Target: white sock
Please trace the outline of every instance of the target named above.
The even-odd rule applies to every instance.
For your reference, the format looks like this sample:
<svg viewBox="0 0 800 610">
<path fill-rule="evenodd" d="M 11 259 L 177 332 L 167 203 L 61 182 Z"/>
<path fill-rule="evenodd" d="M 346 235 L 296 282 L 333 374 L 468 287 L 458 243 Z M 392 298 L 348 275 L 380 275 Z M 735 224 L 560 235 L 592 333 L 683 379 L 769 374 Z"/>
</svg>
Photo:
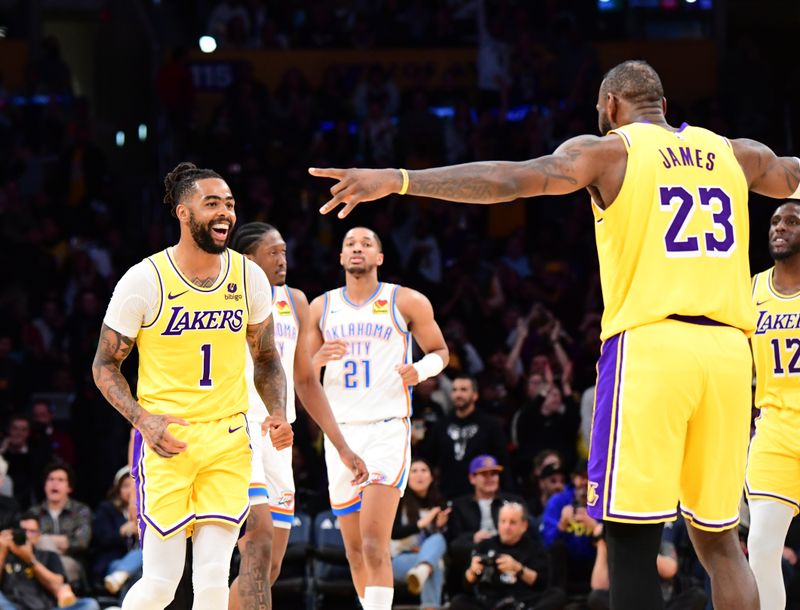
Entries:
<svg viewBox="0 0 800 610">
<path fill-rule="evenodd" d="M 392 587 L 366 586 L 363 605 L 364 610 L 391 610 L 394 591 Z"/>
<path fill-rule="evenodd" d="M 135 583 L 125 596 L 122 605 L 123 610 L 162 610 L 172 601 L 176 589 L 183 574 L 185 559 L 186 540 L 183 532 L 178 533 L 166 540 L 162 540 L 149 526 L 145 531 L 143 546 L 143 574 L 141 579 Z"/>
<path fill-rule="evenodd" d="M 228 586 L 229 570 L 232 553 L 238 537 L 239 528 L 215 523 L 206 523 L 195 527 L 193 538 L 193 583 L 194 595 L 193 610 L 216 610 L 228 608 L 229 590 Z"/>
<path fill-rule="evenodd" d="M 751 521 L 748 537 L 749 562 L 757 583 L 761 610 L 784 610 L 786 601 L 781 562 L 786 535 L 793 516 L 793 509 L 786 505 L 776 501 L 766 500 L 751 500 L 749 504 Z"/>
</svg>

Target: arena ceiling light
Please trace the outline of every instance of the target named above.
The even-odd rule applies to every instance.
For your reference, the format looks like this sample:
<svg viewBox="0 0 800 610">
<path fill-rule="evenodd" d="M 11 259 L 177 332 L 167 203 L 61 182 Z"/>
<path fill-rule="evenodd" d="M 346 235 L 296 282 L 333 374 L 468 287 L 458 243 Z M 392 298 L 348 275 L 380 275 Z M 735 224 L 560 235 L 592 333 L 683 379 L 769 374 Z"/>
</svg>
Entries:
<svg viewBox="0 0 800 610">
<path fill-rule="evenodd" d="M 199 38 L 199 47 L 202 52 L 207 53 L 211 53 L 215 51 L 217 47 L 216 41 L 213 36 L 208 35 L 204 35 Z"/>
</svg>

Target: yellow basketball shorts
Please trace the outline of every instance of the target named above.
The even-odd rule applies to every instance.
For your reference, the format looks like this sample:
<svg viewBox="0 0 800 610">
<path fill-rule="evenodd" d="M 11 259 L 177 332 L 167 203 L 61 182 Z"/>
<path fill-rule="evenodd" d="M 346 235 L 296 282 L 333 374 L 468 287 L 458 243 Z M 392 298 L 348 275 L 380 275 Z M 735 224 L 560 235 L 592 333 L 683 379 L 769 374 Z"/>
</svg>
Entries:
<svg viewBox="0 0 800 610">
<path fill-rule="evenodd" d="M 750 443 L 746 476 L 746 494 L 749 499 L 760 499 L 777 501 L 792 507 L 796 516 L 800 511 L 800 440 L 797 435 L 800 428 L 800 410 L 765 407 L 761 411 L 756 423 L 756 431 Z"/>
<path fill-rule="evenodd" d="M 144 528 L 151 527 L 163 540 L 198 523 L 215 522 L 238 526 L 243 523 L 249 512 L 248 492 L 251 470 L 251 453 L 247 424 L 244 414 L 237 414 L 220 420 L 183 426 L 171 424 L 168 429 L 175 437 L 187 443 L 187 450 L 173 457 L 163 458 L 147 446 L 139 432 L 135 432 L 133 458 L 133 476 L 135 481 L 140 532 L 143 540 Z"/>
<path fill-rule="evenodd" d="M 668 319 L 623 332 L 604 341 L 599 362 L 589 461 L 588 504 L 592 518 L 625 523 L 653 523 L 673 521 L 679 506 L 686 519 L 700 530 L 721 531 L 738 525 L 738 507 L 743 489 L 749 434 L 751 394 L 751 357 L 746 335 L 736 328 Z"/>
</svg>

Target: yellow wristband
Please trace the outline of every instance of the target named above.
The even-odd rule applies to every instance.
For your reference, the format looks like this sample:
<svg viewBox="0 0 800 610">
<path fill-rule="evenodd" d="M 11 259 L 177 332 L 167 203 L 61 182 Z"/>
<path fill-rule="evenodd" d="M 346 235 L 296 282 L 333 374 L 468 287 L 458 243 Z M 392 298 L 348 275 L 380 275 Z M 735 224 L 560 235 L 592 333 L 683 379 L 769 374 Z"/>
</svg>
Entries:
<svg viewBox="0 0 800 610">
<path fill-rule="evenodd" d="M 399 168 L 402 178 L 402 184 L 401 188 L 398 193 L 400 195 L 406 195 L 409 185 L 409 175 L 407 170 L 403 168 Z"/>
</svg>

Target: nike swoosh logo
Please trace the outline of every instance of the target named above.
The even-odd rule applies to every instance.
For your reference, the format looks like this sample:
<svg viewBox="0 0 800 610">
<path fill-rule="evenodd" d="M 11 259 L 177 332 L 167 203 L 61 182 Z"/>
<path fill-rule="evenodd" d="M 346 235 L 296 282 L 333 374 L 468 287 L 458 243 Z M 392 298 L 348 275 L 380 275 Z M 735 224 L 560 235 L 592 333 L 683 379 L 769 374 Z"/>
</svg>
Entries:
<svg viewBox="0 0 800 610">
<path fill-rule="evenodd" d="M 341 312 L 341 309 L 338 309 L 334 310 L 330 310 L 330 314 L 334 314 L 339 312 L 340 310 Z"/>
<path fill-rule="evenodd" d="M 242 428 L 243 426 L 241 426 L 241 425 L 237 427 L 232 429 L 230 426 L 227 432 L 232 433 Z"/>
<path fill-rule="evenodd" d="M 179 297 L 189 291 L 187 290 L 184 291 L 177 294 L 168 293 L 168 299 L 171 300 Z"/>
<path fill-rule="evenodd" d="M 756 306 L 760 306 L 765 303 L 769 301 L 771 299 L 767 299 L 756 303 Z"/>
</svg>

